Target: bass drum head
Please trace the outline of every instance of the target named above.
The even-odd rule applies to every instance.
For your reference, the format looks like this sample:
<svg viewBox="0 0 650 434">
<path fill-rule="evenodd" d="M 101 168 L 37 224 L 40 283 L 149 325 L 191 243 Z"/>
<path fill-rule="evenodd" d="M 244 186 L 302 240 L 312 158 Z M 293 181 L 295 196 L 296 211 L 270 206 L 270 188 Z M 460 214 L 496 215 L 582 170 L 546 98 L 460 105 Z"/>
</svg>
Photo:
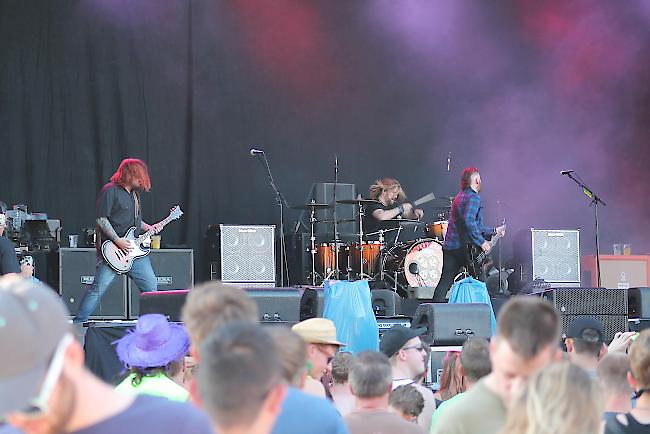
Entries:
<svg viewBox="0 0 650 434">
<path fill-rule="evenodd" d="M 440 280 L 443 266 L 443 257 L 442 244 L 436 240 L 430 239 L 424 239 L 413 244 L 407 252 L 404 262 L 404 274 L 410 287 L 419 287 L 423 286 L 432 287 L 436 287 Z"/>
</svg>

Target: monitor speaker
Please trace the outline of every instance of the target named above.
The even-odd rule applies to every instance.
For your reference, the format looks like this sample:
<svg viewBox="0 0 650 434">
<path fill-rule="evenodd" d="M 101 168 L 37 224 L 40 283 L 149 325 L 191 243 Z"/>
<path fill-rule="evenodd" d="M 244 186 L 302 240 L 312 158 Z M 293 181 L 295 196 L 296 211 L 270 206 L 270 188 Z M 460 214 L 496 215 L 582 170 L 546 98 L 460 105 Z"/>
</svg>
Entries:
<svg viewBox="0 0 650 434">
<path fill-rule="evenodd" d="M 260 321 L 265 322 L 271 321 L 290 322 L 297 322 L 312 318 L 319 316 L 319 297 L 316 290 L 309 288 L 246 288 L 247 294 L 254 299 L 258 306 Z"/>
<path fill-rule="evenodd" d="M 414 315 L 411 328 L 426 327 L 427 331 L 422 336 L 422 340 L 429 345 L 460 345 L 469 338 L 476 337 L 489 339 L 491 335 L 491 309 L 489 305 L 481 303 L 457 304 L 435 303 L 422 303 L 418 307 Z"/>
<path fill-rule="evenodd" d="M 189 289 L 193 287 L 194 283 L 194 262 L 192 249 L 151 249 L 148 256 L 157 279 L 158 291 L 163 291 L 183 289 Z M 140 292 L 136 284 L 128 278 L 129 306 L 129 318 L 136 319 L 139 315 Z"/>
<path fill-rule="evenodd" d="M 95 248 L 60 248 L 59 253 L 59 292 L 63 301 L 72 315 L 76 315 L 84 295 L 94 281 L 95 271 L 98 260 Z M 117 275 L 101 299 L 96 311 L 88 318 L 93 320 L 127 319 L 127 277 L 123 275 Z"/>
<path fill-rule="evenodd" d="M 371 297 L 372 309 L 376 316 L 395 316 L 401 314 L 401 298 L 395 291 L 387 289 L 375 289 L 371 291 Z"/>
</svg>

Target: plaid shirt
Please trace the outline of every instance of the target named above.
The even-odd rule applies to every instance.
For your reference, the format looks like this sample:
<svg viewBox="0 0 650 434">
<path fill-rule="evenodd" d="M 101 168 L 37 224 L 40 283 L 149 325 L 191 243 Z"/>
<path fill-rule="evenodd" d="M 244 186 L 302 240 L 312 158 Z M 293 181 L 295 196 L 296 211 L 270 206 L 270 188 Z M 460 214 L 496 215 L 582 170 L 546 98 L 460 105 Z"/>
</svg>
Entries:
<svg viewBox="0 0 650 434">
<path fill-rule="evenodd" d="M 483 226 L 483 208 L 479 194 L 470 188 L 467 188 L 457 194 L 452 205 L 449 222 L 445 239 L 443 249 L 448 250 L 458 249 L 465 245 L 470 243 L 479 246 L 487 240 L 483 237 L 495 234 L 495 228 Z"/>
</svg>

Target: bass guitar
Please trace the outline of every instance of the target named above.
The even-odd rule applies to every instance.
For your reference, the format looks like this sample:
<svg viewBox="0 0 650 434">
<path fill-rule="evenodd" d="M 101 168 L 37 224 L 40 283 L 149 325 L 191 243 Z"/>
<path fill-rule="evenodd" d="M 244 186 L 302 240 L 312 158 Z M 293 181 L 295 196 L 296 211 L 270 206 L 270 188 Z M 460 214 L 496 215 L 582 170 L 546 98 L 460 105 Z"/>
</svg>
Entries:
<svg viewBox="0 0 650 434">
<path fill-rule="evenodd" d="M 113 241 L 107 240 L 102 243 L 101 250 L 102 255 L 107 264 L 118 274 L 124 274 L 131 270 L 133 261 L 138 258 L 143 257 L 149 254 L 149 249 L 143 247 L 144 241 L 150 238 L 154 233 L 153 228 L 147 231 L 136 238 L 134 235 L 136 228 L 131 226 L 123 238 L 127 240 L 131 247 L 131 251 L 127 252 L 119 248 Z M 170 215 L 160 222 L 163 227 L 172 221 L 180 218 L 184 214 L 178 205 L 170 209 Z"/>
<path fill-rule="evenodd" d="M 480 280 L 480 277 L 484 275 L 482 267 L 488 254 L 483 251 L 481 247 L 470 244 L 468 246 L 468 273 L 473 277 Z M 499 241 L 505 234 L 501 235 L 496 233 L 489 242 L 490 247 L 490 251 L 496 246 Z M 505 227 L 505 220 L 504 225 Z"/>
</svg>

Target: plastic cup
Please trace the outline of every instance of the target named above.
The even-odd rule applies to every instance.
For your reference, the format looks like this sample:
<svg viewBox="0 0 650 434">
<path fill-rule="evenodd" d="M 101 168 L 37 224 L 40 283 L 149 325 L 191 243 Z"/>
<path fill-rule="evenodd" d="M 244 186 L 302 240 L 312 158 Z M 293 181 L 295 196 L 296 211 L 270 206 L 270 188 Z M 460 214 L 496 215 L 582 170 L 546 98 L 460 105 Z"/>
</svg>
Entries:
<svg viewBox="0 0 650 434">
<path fill-rule="evenodd" d="M 627 243 L 623 244 L 623 255 L 631 255 L 631 245 L 630 243 Z"/>
<path fill-rule="evenodd" d="M 161 243 L 161 236 L 159 235 L 155 235 L 151 237 L 151 248 L 154 249 L 160 249 Z"/>
</svg>

